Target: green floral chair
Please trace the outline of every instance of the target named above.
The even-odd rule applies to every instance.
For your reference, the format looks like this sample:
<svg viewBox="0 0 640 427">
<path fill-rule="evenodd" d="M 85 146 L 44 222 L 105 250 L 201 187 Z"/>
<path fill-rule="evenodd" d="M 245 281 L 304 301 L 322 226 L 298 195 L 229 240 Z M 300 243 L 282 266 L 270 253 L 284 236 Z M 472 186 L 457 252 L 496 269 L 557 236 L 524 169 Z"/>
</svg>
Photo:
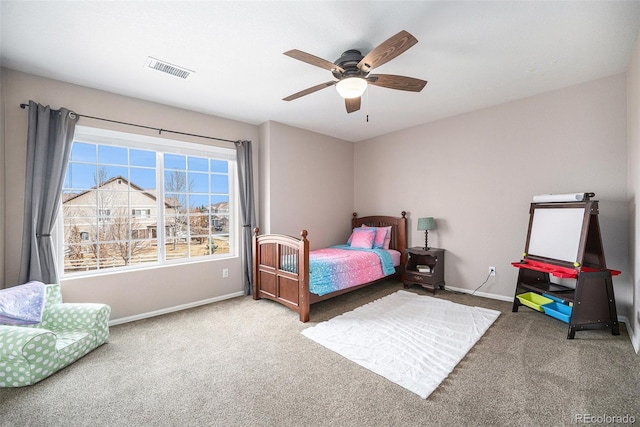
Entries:
<svg viewBox="0 0 640 427">
<path fill-rule="evenodd" d="M 86 303 L 63 303 L 59 285 L 45 285 L 46 295 L 41 322 L 35 325 L 19 326 L 0 324 L 0 387 L 19 387 L 31 385 L 40 381 L 72 363 L 107 341 L 109 337 L 108 321 L 110 316 L 110 307 L 104 304 Z"/>
</svg>

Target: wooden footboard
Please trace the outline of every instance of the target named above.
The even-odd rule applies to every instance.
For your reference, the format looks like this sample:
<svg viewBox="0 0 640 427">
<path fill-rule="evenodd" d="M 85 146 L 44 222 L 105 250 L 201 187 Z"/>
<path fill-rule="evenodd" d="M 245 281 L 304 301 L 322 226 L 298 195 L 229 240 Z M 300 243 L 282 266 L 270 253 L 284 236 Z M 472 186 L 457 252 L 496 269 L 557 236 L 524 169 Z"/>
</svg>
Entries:
<svg viewBox="0 0 640 427">
<path fill-rule="evenodd" d="M 259 235 L 259 229 L 255 228 L 253 242 L 253 299 L 265 298 L 281 303 L 299 314 L 300 321 L 305 322 L 309 320 L 310 305 L 317 302 L 367 286 L 375 282 L 368 283 L 320 296 L 309 293 L 309 243 L 307 239 L 308 231 L 302 230 L 300 238 L 277 234 L 269 234 Z M 401 263 L 395 274 L 399 275 L 406 261 L 407 233 L 406 212 L 402 211 L 401 217 L 381 216 L 371 216 L 358 218 L 356 213 L 353 214 L 352 227 L 359 227 L 363 225 L 374 227 L 382 227 L 391 226 L 391 239 L 389 248 L 401 252 Z"/>
<path fill-rule="evenodd" d="M 260 230 L 256 227 L 253 240 L 254 244 L 253 257 L 253 299 L 267 298 L 276 301 L 299 313 L 300 320 L 306 323 L 309 319 L 310 304 L 309 297 L 309 243 L 306 230 L 302 230 L 300 239 L 285 235 L 273 234 L 258 235 Z"/>
</svg>

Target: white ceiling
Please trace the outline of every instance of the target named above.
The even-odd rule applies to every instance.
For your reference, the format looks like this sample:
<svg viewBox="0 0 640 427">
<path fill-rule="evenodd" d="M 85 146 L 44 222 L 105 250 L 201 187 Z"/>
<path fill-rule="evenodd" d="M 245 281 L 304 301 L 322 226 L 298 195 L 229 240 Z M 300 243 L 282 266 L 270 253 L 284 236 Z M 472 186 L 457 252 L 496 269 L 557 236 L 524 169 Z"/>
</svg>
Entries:
<svg viewBox="0 0 640 427">
<path fill-rule="evenodd" d="M 389 132 L 626 71 L 640 26 L 640 1 L 362 1 L 320 2 L 298 1 L 129 1 L 1 1 L 1 65 L 8 68 L 138 98 L 254 124 L 272 120 L 351 141 L 367 139 Z M 343 101 L 332 86 L 290 102 L 281 101 L 285 96 L 333 79 L 329 71 L 289 58 L 282 53 L 295 48 L 333 62 L 347 49 L 358 48 L 364 54 L 403 29 L 411 33 L 420 41 L 405 53 L 378 68 L 372 73 L 399 74 L 429 81 L 421 93 L 406 92 L 370 86 L 363 97 L 361 111 L 347 115 Z M 144 68 L 148 55 L 195 71 L 191 78 L 183 80 Z M 96 112 L 78 111 L 89 116 Z"/>
</svg>

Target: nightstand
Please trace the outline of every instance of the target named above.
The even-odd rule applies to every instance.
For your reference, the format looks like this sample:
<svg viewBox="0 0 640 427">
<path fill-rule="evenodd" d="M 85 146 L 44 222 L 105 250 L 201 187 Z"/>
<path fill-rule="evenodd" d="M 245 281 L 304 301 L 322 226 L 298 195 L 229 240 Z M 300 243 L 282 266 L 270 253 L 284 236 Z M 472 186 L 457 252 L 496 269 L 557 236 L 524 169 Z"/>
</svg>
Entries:
<svg viewBox="0 0 640 427">
<path fill-rule="evenodd" d="M 413 285 L 419 285 L 429 290 L 435 294 L 436 286 L 443 290 L 445 285 L 444 276 L 444 249 L 434 248 L 425 249 L 420 247 L 412 247 L 405 250 L 408 256 L 403 275 L 402 280 L 404 287 L 407 288 Z"/>
</svg>

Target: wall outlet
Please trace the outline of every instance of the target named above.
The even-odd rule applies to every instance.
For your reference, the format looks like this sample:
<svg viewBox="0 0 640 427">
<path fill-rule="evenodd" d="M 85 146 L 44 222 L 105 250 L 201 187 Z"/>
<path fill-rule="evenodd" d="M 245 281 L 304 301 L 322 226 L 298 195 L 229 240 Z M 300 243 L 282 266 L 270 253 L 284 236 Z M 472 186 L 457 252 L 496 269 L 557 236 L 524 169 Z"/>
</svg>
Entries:
<svg viewBox="0 0 640 427">
<path fill-rule="evenodd" d="M 226 268 L 222 270 L 222 277 L 224 278 L 228 278 L 229 276 L 229 272 L 227 268 Z"/>
<path fill-rule="evenodd" d="M 491 276 L 495 276 L 496 274 L 496 270 L 495 266 L 490 266 L 489 269 L 489 275 Z"/>
</svg>

